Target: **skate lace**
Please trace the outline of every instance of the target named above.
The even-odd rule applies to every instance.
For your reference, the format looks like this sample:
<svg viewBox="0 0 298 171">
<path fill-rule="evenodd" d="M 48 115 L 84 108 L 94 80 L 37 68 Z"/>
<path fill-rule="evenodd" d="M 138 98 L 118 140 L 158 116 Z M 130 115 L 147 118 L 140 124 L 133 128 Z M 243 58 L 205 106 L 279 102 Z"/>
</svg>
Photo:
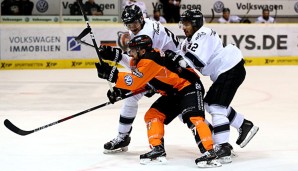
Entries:
<svg viewBox="0 0 298 171">
<path fill-rule="evenodd" d="M 117 137 L 110 141 L 111 142 L 113 146 L 119 143 L 124 140 L 124 137 L 117 136 Z"/>
<path fill-rule="evenodd" d="M 221 149 L 222 146 L 219 144 L 215 144 L 214 147 L 214 151 L 217 152 Z"/>
<path fill-rule="evenodd" d="M 242 128 L 240 128 L 238 129 L 239 135 L 237 139 L 238 140 L 239 140 L 242 134 Z"/>
<path fill-rule="evenodd" d="M 205 156 L 207 157 L 211 155 L 207 150 L 206 152 L 202 154 L 202 157 L 206 157 Z"/>
</svg>

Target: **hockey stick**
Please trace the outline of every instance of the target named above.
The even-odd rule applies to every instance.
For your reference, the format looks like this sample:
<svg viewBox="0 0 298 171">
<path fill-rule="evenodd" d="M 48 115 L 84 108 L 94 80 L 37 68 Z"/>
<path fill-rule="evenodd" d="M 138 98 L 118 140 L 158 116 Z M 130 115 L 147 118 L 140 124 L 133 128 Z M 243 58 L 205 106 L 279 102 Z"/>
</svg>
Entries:
<svg viewBox="0 0 298 171">
<path fill-rule="evenodd" d="M 90 34 L 93 44 L 95 50 L 99 59 L 100 63 L 103 63 L 103 61 L 101 57 L 100 58 L 100 53 L 96 42 L 95 37 L 90 26 L 89 21 L 87 17 L 83 8 L 82 0 L 77 0 L 78 3 L 82 14 L 87 25 L 87 28 L 78 36 L 79 41 L 81 39 L 79 39 L 80 37 L 79 36 L 83 34 L 83 33 L 85 34 L 87 31 L 85 30 L 88 30 Z M 108 81 L 109 87 L 110 87 L 110 91 L 113 92 L 113 90 L 111 82 Z M 85 31 L 86 31 L 85 33 L 84 32 Z"/>
<path fill-rule="evenodd" d="M 86 28 L 82 31 L 80 35 L 75 38 L 76 41 L 80 42 L 82 38 L 86 36 L 86 35 L 90 33 L 91 29 L 92 28 L 87 28 L 89 27 Z"/>
<path fill-rule="evenodd" d="M 209 23 L 213 23 L 211 22 L 213 21 L 215 16 L 213 7 L 211 10 L 212 14 L 211 18 L 209 22 Z"/>
<path fill-rule="evenodd" d="M 82 0 L 77 0 L 78 3 L 82 14 L 83 14 L 84 19 L 87 25 L 87 27 L 78 37 L 78 38 L 80 41 L 79 36 L 87 29 L 88 29 L 93 43 L 94 47 L 98 47 L 93 33 L 89 23 L 89 21 L 84 11 L 83 7 Z M 101 56 L 100 58 L 100 53 L 98 48 L 95 48 L 97 55 L 100 61 L 101 64 L 103 62 Z"/>
<path fill-rule="evenodd" d="M 4 124 L 8 129 L 17 134 L 20 135 L 24 136 L 41 130 L 49 127 L 60 123 L 71 119 L 76 117 L 87 113 L 105 106 L 112 104 L 111 102 L 107 102 L 105 103 L 104 103 L 94 107 L 88 109 L 75 114 L 69 116 L 59 120 L 43 126 L 37 128 L 29 131 L 23 130 L 14 125 L 12 122 L 7 119 L 5 119 Z M 140 93 L 142 93 L 150 90 L 142 89 L 140 90 L 135 92 L 131 92 L 127 93 L 124 97 L 120 98 L 117 99 L 116 102 L 122 100 Z"/>
</svg>

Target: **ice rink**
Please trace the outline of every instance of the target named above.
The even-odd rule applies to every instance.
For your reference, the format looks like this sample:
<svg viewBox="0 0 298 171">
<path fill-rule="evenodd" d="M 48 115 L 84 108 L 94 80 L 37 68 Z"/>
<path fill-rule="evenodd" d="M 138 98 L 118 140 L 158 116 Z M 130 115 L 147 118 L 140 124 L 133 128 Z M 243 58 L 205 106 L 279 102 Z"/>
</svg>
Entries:
<svg viewBox="0 0 298 171">
<path fill-rule="evenodd" d="M 68 69 L 64 70 L 0 70 L 0 171 L 101 171 L 105 170 L 130 171 L 173 171 L 177 170 L 181 171 L 200 170 L 193 161 L 201 155 L 194 141 L 191 131 L 177 119 L 165 128 L 165 141 L 168 163 L 167 165 L 139 165 L 139 155 L 149 151 L 145 125 L 143 118 L 145 112 L 159 95 L 149 98 L 145 97 L 140 101 L 138 114 L 133 126 L 132 139 L 128 152 L 120 154 L 110 155 L 103 154 L 103 144 L 116 136 L 120 109 L 123 102 L 116 103 L 85 114 L 39 131 L 26 136 L 20 136 L 8 130 L 3 124 L 4 120 L 8 119 L 17 126 L 25 130 L 31 130 L 103 103 L 108 101 L 106 93 L 109 87 L 106 81 L 98 79 L 96 69 L 80 69 L 74 70 Z M 235 109 L 244 114 L 246 118 L 253 121 L 261 129 L 245 148 L 241 148 L 235 143 L 239 133 L 232 127 L 230 141 L 239 157 L 234 158 L 232 163 L 210 170 L 241 171 L 298 171 L 298 135 L 297 131 L 298 117 L 298 66 L 276 66 L 256 67 L 248 66 L 246 79 L 240 88 L 232 104 Z M 208 77 L 201 77 L 206 89 L 211 85 Z M 210 116 L 206 112 L 206 116 L 209 120 Z"/>
</svg>

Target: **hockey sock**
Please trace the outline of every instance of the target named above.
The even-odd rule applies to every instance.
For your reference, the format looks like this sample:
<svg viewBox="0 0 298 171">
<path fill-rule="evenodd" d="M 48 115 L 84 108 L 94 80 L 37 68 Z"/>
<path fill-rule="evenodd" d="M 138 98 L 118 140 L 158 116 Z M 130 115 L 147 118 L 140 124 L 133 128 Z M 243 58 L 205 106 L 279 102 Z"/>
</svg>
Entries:
<svg viewBox="0 0 298 171">
<path fill-rule="evenodd" d="M 163 144 L 161 139 L 162 139 L 164 135 L 164 123 L 165 115 L 157 110 L 153 108 L 151 108 L 146 112 L 145 116 L 145 120 L 147 127 L 147 134 L 149 142 L 150 145 L 155 146 Z"/>
<path fill-rule="evenodd" d="M 200 117 L 190 117 L 190 121 L 195 125 L 196 129 L 197 132 L 201 140 L 201 142 L 203 145 L 203 146 L 207 151 L 213 149 L 213 145 L 212 134 L 208 126 L 204 121 L 204 118 Z"/>
</svg>

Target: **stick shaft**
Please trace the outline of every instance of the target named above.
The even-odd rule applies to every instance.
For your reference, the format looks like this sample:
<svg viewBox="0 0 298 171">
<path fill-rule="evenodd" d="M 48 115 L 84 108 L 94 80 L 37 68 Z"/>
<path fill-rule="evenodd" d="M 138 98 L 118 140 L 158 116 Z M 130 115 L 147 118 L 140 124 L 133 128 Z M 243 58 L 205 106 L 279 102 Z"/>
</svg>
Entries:
<svg viewBox="0 0 298 171">
<path fill-rule="evenodd" d="M 69 116 L 56 121 L 45 125 L 29 131 L 23 130 L 17 127 L 11 122 L 7 119 L 4 122 L 4 124 L 8 129 L 17 134 L 22 135 L 24 136 L 41 130 L 45 129 L 49 127 L 60 123 L 71 119 L 79 116 L 90 112 L 100 108 L 111 104 L 111 102 L 108 102 L 101 104 L 83 111 L 80 112 Z M 117 100 L 118 101 L 122 100 L 137 94 L 142 93 L 146 91 L 145 89 L 142 89 L 136 92 L 132 92 L 128 93 L 123 97 Z"/>
<path fill-rule="evenodd" d="M 81 11 L 83 16 L 84 16 L 84 19 L 87 25 L 87 29 L 88 28 L 90 29 L 90 33 L 89 31 L 94 47 L 94 48 L 96 52 L 99 59 L 100 63 L 103 63 L 103 61 L 101 57 L 100 56 L 100 52 L 98 48 L 98 46 L 96 42 L 95 37 L 90 26 L 89 21 L 86 15 L 83 7 L 82 0 L 77 0 Z M 108 82 L 109 87 L 111 92 L 113 92 L 113 88 L 111 82 Z"/>
</svg>

